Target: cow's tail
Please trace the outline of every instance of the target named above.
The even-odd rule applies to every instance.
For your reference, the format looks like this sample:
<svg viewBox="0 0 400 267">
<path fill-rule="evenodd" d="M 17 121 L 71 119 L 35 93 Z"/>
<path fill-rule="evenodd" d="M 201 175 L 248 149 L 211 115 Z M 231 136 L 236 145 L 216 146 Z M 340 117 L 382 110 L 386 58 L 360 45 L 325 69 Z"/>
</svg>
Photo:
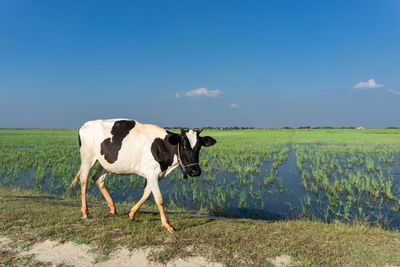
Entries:
<svg viewBox="0 0 400 267">
<path fill-rule="evenodd" d="M 75 177 L 70 185 L 71 188 L 74 188 L 76 184 L 78 179 L 79 179 L 81 172 L 81 170 L 79 170 Z"/>
</svg>

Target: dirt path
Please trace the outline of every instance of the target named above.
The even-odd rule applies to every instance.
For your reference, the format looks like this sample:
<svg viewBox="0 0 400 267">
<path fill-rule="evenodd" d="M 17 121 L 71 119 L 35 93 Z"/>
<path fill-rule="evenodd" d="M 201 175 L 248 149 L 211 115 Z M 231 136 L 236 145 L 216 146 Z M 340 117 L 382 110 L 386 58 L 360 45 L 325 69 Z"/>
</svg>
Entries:
<svg viewBox="0 0 400 267">
<path fill-rule="evenodd" d="M 224 266 L 216 262 L 211 262 L 203 257 L 191 257 L 183 259 L 175 259 L 165 264 L 150 261 L 147 259 L 149 254 L 160 249 L 154 248 L 144 248 L 136 249 L 131 251 L 125 248 L 120 248 L 114 253 L 106 261 L 96 262 L 96 254 L 94 249 L 88 245 L 82 244 L 78 245 L 71 242 L 60 243 L 60 242 L 48 240 L 34 245 L 27 251 L 23 251 L 9 246 L 13 241 L 6 236 L 0 236 L 0 251 L 11 251 L 15 252 L 22 257 L 33 256 L 32 259 L 38 262 L 56 266 L 64 265 L 69 266 L 84 267 L 88 266 L 103 267 L 115 266 L 122 267 L 141 266 L 162 267 L 160 266 L 181 267 L 206 266 L 217 267 Z M 292 261 L 291 256 L 283 255 L 278 257 L 266 260 L 276 266 L 295 266 L 299 264 Z"/>
<path fill-rule="evenodd" d="M 191 257 L 184 259 L 178 259 L 168 262 L 166 265 L 149 261 L 146 257 L 155 249 L 142 248 L 131 251 L 121 247 L 117 252 L 113 253 L 109 259 L 102 262 L 96 263 L 96 254 L 92 252 L 93 248 L 87 245 L 78 245 L 71 242 L 62 243 L 54 241 L 47 240 L 43 242 L 35 244 L 27 251 L 16 251 L 21 257 L 33 255 L 33 259 L 38 262 L 48 263 L 54 266 L 64 265 L 80 267 L 87 266 L 105 267 L 112 266 L 124 267 L 131 266 L 152 266 L 156 267 L 161 266 L 174 266 L 178 267 L 201 266 L 213 266 L 217 267 L 222 266 L 222 264 L 211 262 L 202 257 Z M 0 250 L 16 250 L 10 248 L 8 245 L 13 241 L 5 236 L 0 236 Z"/>
</svg>

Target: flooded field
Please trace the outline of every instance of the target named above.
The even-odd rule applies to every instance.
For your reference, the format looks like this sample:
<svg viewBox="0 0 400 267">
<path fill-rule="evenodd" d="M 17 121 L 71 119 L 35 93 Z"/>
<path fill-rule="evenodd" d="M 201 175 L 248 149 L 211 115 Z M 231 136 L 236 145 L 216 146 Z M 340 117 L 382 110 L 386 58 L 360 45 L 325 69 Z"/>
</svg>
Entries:
<svg viewBox="0 0 400 267">
<path fill-rule="evenodd" d="M 160 182 L 160 187 L 167 210 L 174 208 L 217 215 L 263 219 L 279 219 L 305 217 L 327 221 L 338 220 L 346 222 L 366 221 L 386 227 L 400 229 L 400 191 L 399 187 L 400 175 L 400 132 L 393 130 L 267 130 L 216 131 L 205 130 L 202 134 L 214 137 L 218 142 L 215 146 L 201 150 L 200 163 L 203 174 L 199 177 L 190 177 L 185 181 L 178 168 Z M 0 186 L 23 189 L 33 189 L 51 194 L 75 196 L 79 200 L 79 186 L 71 190 L 69 185 L 79 168 L 80 161 L 76 130 L 0 130 Z M 135 175 L 123 176 L 107 174 L 106 185 L 114 201 L 132 203 L 140 199 L 145 183 L 144 178 Z M 88 193 L 97 198 L 103 198 L 96 186 L 90 181 Z"/>
</svg>

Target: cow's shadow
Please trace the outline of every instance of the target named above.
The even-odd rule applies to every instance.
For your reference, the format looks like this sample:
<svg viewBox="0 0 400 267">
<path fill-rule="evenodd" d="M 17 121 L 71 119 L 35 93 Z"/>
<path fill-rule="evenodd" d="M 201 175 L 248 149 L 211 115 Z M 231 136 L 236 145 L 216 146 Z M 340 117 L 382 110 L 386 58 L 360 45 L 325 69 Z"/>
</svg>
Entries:
<svg viewBox="0 0 400 267">
<path fill-rule="evenodd" d="M 199 216 L 188 214 L 170 212 L 166 214 L 170 222 L 176 229 L 176 230 L 202 226 L 210 223 L 216 220 L 209 216 Z M 140 211 L 135 215 L 135 219 L 132 222 L 140 223 L 144 221 L 155 223 L 160 223 L 160 216 L 158 212 L 148 211 Z M 118 217 L 129 218 L 129 211 L 122 211 L 118 213 Z M 186 218 L 200 219 L 198 220 L 185 220 L 184 224 L 181 223 L 179 219 Z M 104 216 L 111 217 L 115 217 L 109 213 Z M 155 215 L 153 216 L 145 216 L 147 215 Z"/>
<path fill-rule="evenodd" d="M 275 213 L 269 212 L 262 209 L 240 208 L 225 208 L 219 209 L 215 208 L 217 209 L 210 210 L 210 215 L 214 217 L 225 219 L 244 221 L 245 220 L 257 220 L 259 224 L 263 219 L 267 222 L 285 220 L 294 217 L 289 214 L 285 214 Z"/>
<path fill-rule="evenodd" d="M 209 214 L 205 215 L 175 212 L 165 212 L 170 222 L 177 230 L 186 229 L 203 226 L 217 221 L 244 222 L 265 225 L 275 221 L 287 220 L 291 217 L 286 214 L 282 214 L 267 212 L 264 210 L 259 209 L 237 208 L 226 208 L 222 209 L 217 209 L 211 210 Z M 140 210 L 135 216 L 135 220 L 132 222 L 140 223 L 145 221 L 158 224 L 160 221 L 160 214 L 156 211 L 152 211 Z M 129 219 L 129 211 L 123 210 L 118 212 L 118 217 L 121 217 Z M 185 222 L 181 222 L 180 219 L 186 219 L 191 218 L 194 220 L 185 220 Z M 108 214 L 105 216 L 109 217 L 114 215 Z M 154 216 L 147 216 L 152 215 Z"/>
</svg>

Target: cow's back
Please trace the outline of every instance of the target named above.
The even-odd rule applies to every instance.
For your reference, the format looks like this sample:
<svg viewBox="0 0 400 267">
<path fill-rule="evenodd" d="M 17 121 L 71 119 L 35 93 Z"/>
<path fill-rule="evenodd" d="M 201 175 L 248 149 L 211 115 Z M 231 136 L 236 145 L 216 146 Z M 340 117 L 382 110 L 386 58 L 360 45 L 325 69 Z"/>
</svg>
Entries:
<svg viewBox="0 0 400 267">
<path fill-rule="evenodd" d="M 127 119 L 111 119 L 109 120 L 101 120 L 89 121 L 84 124 L 79 131 L 81 143 L 81 156 L 85 156 L 85 153 L 96 159 L 107 171 L 122 174 L 130 174 L 135 173 L 140 175 L 144 175 L 143 170 L 150 169 L 157 166 L 151 153 L 151 145 L 156 137 L 164 138 L 167 133 L 164 129 L 154 125 L 142 124 L 136 121 Z"/>
</svg>

